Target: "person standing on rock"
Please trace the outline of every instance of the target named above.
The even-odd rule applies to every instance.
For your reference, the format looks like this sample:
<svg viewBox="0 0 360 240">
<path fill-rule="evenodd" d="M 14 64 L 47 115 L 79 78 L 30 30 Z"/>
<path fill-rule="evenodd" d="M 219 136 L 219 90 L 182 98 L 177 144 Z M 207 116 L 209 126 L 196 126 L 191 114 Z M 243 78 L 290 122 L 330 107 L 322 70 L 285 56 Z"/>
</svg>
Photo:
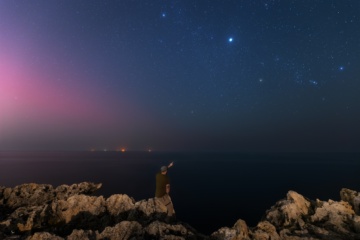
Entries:
<svg viewBox="0 0 360 240">
<path fill-rule="evenodd" d="M 174 219 L 175 215 L 173 204 L 169 195 L 170 191 L 170 182 L 169 178 L 167 174 L 168 169 L 172 167 L 173 166 L 173 162 L 172 162 L 167 166 L 162 166 L 160 170 L 161 171 L 156 174 L 156 186 L 155 199 L 162 203 L 167 209 L 167 219 Z"/>
</svg>

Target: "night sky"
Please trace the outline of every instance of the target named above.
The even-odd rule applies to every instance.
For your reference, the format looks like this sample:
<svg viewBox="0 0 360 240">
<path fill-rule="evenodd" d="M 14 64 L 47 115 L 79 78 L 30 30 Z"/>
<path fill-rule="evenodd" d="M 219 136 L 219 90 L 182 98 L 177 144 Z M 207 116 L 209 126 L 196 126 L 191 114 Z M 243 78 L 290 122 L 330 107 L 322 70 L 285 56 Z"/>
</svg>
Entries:
<svg viewBox="0 0 360 240">
<path fill-rule="evenodd" d="M 105 149 L 114 150 L 121 147 L 134 150 L 251 151 L 358 151 L 360 140 L 360 0 L 230 0 L 226 1 L 134 0 L 109 1 L 79 0 L 50 1 L 46 0 L 0 0 L 0 150 L 76 150 Z"/>
</svg>

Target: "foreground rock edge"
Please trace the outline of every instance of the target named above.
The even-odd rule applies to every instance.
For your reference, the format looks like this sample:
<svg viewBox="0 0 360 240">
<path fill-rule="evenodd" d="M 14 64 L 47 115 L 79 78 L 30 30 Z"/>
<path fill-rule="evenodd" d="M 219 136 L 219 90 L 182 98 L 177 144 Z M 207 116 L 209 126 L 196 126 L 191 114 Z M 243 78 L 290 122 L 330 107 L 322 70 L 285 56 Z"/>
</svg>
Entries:
<svg viewBox="0 0 360 240">
<path fill-rule="evenodd" d="M 289 191 L 284 199 L 279 201 L 267 211 L 260 222 L 254 227 L 248 227 L 245 221 L 240 219 L 231 227 L 224 227 L 207 236 L 200 233 L 186 223 L 178 221 L 169 221 L 166 217 L 166 208 L 154 199 L 142 200 L 137 202 L 125 194 L 115 194 L 106 199 L 102 196 L 93 196 L 94 192 L 100 188 L 101 184 L 85 182 L 77 184 L 60 186 L 55 188 L 51 185 L 41 184 L 25 184 L 10 188 L 0 187 L 0 239 L 25 239 L 29 240 L 52 239 L 64 239 L 69 240 L 84 239 L 200 239 L 250 240 L 255 239 L 288 240 L 309 239 L 343 240 L 360 239 L 360 192 L 344 188 L 340 192 L 340 201 L 332 201 L 310 200 L 294 191 Z"/>
</svg>

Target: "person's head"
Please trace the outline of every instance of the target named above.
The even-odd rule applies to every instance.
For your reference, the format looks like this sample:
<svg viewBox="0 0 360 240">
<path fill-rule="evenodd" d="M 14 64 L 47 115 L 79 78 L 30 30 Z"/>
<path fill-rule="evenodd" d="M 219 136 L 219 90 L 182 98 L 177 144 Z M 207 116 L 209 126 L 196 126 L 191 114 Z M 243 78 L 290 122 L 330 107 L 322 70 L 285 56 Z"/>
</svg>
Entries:
<svg viewBox="0 0 360 240">
<path fill-rule="evenodd" d="M 162 166 L 161 169 L 160 169 L 162 174 L 166 174 L 167 172 L 167 168 L 168 170 L 167 166 Z"/>
</svg>

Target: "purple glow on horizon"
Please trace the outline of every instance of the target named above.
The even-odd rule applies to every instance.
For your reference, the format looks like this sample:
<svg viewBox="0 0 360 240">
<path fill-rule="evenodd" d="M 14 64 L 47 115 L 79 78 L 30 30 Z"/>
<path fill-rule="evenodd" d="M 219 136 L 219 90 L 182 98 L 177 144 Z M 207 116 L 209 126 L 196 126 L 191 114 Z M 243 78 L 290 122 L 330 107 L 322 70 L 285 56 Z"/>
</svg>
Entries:
<svg viewBox="0 0 360 240">
<path fill-rule="evenodd" d="M 141 111 L 124 95 L 121 103 L 117 102 L 90 84 L 84 84 L 92 79 L 84 80 L 89 76 L 82 76 L 82 72 L 68 72 L 69 66 L 57 66 L 57 71 L 49 71 L 48 68 L 52 68 L 42 62 L 41 65 L 33 62 L 32 55 L 20 50 L 17 47 L 26 45 L 18 43 L 0 46 L 0 72 L 1 76 L 0 87 L 0 135 L 3 137 L 20 135 L 30 130 L 36 132 L 46 132 L 47 135 L 66 134 L 71 136 L 83 132 L 91 132 L 96 135 L 100 133 L 104 130 L 126 128 L 130 121 L 129 119 Z M 34 55 L 46 56 L 46 53 L 41 50 L 37 50 L 32 53 Z M 67 81 L 57 81 L 56 78 L 63 78 L 62 73 L 65 77 Z M 60 71 L 64 68 L 64 72 Z"/>
</svg>

